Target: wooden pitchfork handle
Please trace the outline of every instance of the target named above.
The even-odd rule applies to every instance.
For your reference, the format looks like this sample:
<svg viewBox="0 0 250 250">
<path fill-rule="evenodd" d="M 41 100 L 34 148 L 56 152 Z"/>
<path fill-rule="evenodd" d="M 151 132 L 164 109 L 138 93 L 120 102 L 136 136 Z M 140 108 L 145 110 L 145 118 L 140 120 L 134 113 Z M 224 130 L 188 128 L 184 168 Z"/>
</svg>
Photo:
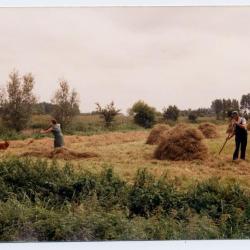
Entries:
<svg viewBox="0 0 250 250">
<path fill-rule="evenodd" d="M 220 154 L 224 148 L 226 144 L 229 139 L 230 138 L 226 138 L 225 142 L 224 143 L 219 152 L 219 156 Z"/>
</svg>

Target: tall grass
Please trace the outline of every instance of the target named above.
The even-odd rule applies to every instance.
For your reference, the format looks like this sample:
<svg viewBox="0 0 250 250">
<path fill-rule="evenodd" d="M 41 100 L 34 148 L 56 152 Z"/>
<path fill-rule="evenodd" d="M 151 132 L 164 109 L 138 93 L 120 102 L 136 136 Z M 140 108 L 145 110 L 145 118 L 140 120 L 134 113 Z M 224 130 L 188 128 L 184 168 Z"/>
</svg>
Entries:
<svg viewBox="0 0 250 250">
<path fill-rule="evenodd" d="M 70 165 L 59 166 L 57 162 L 49 162 L 42 160 L 8 158 L 0 161 L 0 241 L 17 240 L 59 241 L 78 240 L 140 240 L 151 239 L 155 240 L 166 239 L 207 239 L 250 238 L 250 195 L 236 183 L 226 184 L 215 178 L 204 181 L 190 187 L 185 190 L 179 190 L 167 177 L 155 178 L 145 170 L 139 170 L 133 183 L 127 183 L 120 178 L 109 168 L 98 174 L 77 171 Z"/>
</svg>

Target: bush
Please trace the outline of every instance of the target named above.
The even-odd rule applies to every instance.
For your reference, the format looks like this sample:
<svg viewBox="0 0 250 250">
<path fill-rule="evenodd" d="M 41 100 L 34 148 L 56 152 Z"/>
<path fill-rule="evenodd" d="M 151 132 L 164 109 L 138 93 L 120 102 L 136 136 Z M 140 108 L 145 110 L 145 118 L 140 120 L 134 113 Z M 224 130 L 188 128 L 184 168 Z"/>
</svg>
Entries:
<svg viewBox="0 0 250 250">
<path fill-rule="evenodd" d="M 114 105 L 114 102 L 109 103 L 106 107 L 102 108 L 99 103 L 96 103 L 97 107 L 97 113 L 104 119 L 106 128 L 107 127 L 110 127 L 112 124 L 115 118 L 119 113 L 121 111 L 120 109 L 116 109 Z"/>
<path fill-rule="evenodd" d="M 194 111 L 193 111 L 189 113 L 188 116 L 188 120 L 190 120 L 192 122 L 196 122 L 198 117 L 197 113 Z"/>
<path fill-rule="evenodd" d="M 108 209 L 112 207 L 117 205 L 122 206 L 126 206 L 127 194 L 127 187 L 125 182 L 120 180 L 119 178 L 115 176 L 112 170 L 113 169 L 108 169 L 102 173 L 100 177 L 98 182 L 99 184 L 97 187 L 97 197 L 100 204 L 102 206 Z"/>
<path fill-rule="evenodd" d="M 173 186 L 168 184 L 161 180 L 155 180 L 155 178 L 147 173 L 145 170 L 139 170 L 136 177 L 135 182 L 129 194 L 129 201 L 128 199 L 129 205 L 130 215 L 132 216 L 133 214 L 148 217 L 155 213 L 160 207 L 166 212 L 164 213 L 169 213 L 171 209 L 176 208 L 176 207 L 180 201 L 178 196 Z"/>
<path fill-rule="evenodd" d="M 154 125 L 156 117 L 156 112 L 155 108 L 149 106 L 149 105 L 142 101 L 137 101 L 132 107 L 130 111 L 134 118 L 134 122 L 139 125 L 145 128 L 150 128 Z"/>
<path fill-rule="evenodd" d="M 211 179 L 200 182 L 184 191 L 178 190 L 174 183 L 164 176 L 157 178 L 148 173 L 145 169 L 139 170 L 133 183 L 126 183 L 113 173 L 112 169 L 109 168 L 98 174 L 75 171 L 73 166 L 67 164 L 63 167 L 55 162 L 48 163 L 47 161 L 24 159 L 6 159 L 0 161 L 0 241 L 6 241 L 23 240 L 36 241 L 125 240 L 216 239 L 250 238 L 249 224 L 250 220 L 250 196 L 237 183 L 225 184 L 218 179 Z"/>
<path fill-rule="evenodd" d="M 177 121 L 179 116 L 180 111 L 179 110 L 176 105 L 172 106 L 171 105 L 167 108 L 164 108 L 163 111 L 163 118 L 166 120 Z"/>
</svg>

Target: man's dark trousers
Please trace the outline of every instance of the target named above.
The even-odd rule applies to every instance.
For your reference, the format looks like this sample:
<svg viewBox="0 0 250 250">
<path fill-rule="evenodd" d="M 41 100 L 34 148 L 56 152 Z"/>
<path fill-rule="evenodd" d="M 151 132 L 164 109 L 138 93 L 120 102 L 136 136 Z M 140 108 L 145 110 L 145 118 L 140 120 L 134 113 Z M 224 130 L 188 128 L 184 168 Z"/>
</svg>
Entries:
<svg viewBox="0 0 250 250">
<path fill-rule="evenodd" d="M 239 156 L 239 150 L 241 151 L 240 158 L 244 160 L 245 160 L 245 156 L 247 143 L 247 132 L 244 133 L 236 134 L 235 139 L 236 146 L 233 156 L 233 160 L 237 160 Z"/>
</svg>

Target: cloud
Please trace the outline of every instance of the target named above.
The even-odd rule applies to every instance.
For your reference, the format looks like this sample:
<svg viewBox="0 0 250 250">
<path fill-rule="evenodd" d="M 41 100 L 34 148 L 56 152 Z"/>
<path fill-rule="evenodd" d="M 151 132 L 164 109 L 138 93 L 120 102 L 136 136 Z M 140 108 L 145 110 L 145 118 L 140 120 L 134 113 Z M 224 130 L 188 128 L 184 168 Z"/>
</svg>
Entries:
<svg viewBox="0 0 250 250">
<path fill-rule="evenodd" d="M 193 108 L 209 106 L 213 99 L 219 97 L 238 97 L 249 91 L 249 80 L 250 52 L 249 48 L 250 38 L 250 30 L 248 26 L 250 22 L 250 7 L 132 7 L 114 8 L 25 8 L 0 9 L 0 58 L 2 63 L 0 70 L 0 83 L 6 83 L 9 72 L 14 68 L 23 73 L 32 71 L 36 78 L 36 92 L 42 100 L 49 100 L 57 87 L 57 80 L 62 77 L 68 80 L 73 87 L 77 89 L 81 97 L 81 111 L 92 111 L 95 107 L 94 102 L 106 103 L 112 100 L 124 111 L 138 99 L 143 99 L 159 109 L 170 104 L 175 104 L 181 108 Z"/>
</svg>

